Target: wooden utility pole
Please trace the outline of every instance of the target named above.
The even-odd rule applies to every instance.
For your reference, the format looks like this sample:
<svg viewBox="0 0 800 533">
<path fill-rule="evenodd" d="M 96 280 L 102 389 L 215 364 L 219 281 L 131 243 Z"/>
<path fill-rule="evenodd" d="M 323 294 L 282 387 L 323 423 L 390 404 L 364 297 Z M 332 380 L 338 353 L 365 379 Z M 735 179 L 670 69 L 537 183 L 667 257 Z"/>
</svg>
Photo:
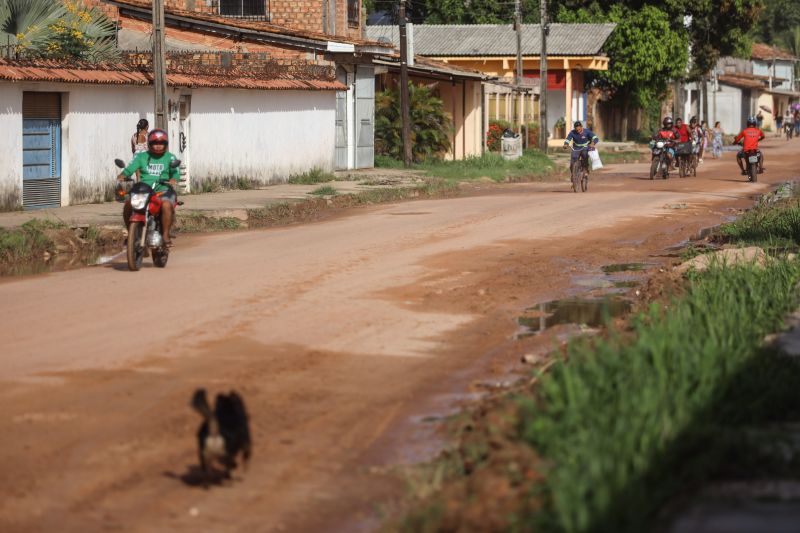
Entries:
<svg viewBox="0 0 800 533">
<path fill-rule="evenodd" d="M 412 152 L 410 128 L 410 113 L 409 90 L 408 67 L 408 51 L 406 17 L 406 0 L 400 0 L 399 19 L 401 73 L 400 78 L 401 113 L 402 131 L 403 155 L 403 162 L 405 167 L 410 167 L 412 164 Z"/>
<path fill-rule="evenodd" d="M 549 31 L 547 20 L 547 11 L 546 0 L 541 0 L 540 5 L 540 21 L 541 39 L 540 62 L 540 75 L 539 88 L 540 98 L 539 115 L 540 137 L 540 147 L 543 151 L 547 152 L 548 135 L 547 112 L 547 88 L 548 84 L 547 79 L 548 74 L 547 67 L 547 51 L 546 42 Z"/>
<path fill-rule="evenodd" d="M 166 68 L 165 62 L 164 7 L 164 0 L 153 0 L 152 6 L 153 8 L 152 14 L 153 36 L 152 58 L 154 77 L 155 99 L 155 127 L 168 132 Z"/>
<path fill-rule="evenodd" d="M 520 0 L 515 0 L 515 18 L 516 40 L 516 52 L 517 50 L 516 63 L 515 90 L 517 97 L 517 105 L 519 124 L 519 130 L 521 135 L 523 134 L 525 121 L 522 85 L 523 74 L 522 53 L 521 45 L 522 37 L 522 22 Z M 527 135 L 524 135 L 523 142 L 524 146 L 527 142 Z"/>
</svg>

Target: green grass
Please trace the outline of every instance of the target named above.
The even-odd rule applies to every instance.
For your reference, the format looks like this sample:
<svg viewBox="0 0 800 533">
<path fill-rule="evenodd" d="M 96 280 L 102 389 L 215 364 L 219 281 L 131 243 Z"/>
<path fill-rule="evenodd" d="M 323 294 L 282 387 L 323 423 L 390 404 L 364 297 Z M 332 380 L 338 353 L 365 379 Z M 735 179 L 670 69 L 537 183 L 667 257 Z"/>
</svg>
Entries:
<svg viewBox="0 0 800 533">
<path fill-rule="evenodd" d="M 735 242 L 748 243 L 766 243 L 774 246 L 791 242 L 795 244 L 800 243 L 800 202 L 796 199 L 791 199 L 776 206 L 762 204 L 748 211 L 735 221 L 724 225 L 719 230 L 719 234 L 724 238 Z"/>
<path fill-rule="evenodd" d="M 332 186 L 328 185 L 324 185 L 317 188 L 310 192 L 309 194 L 317 196 L 333 196 L 337 194 L 337 190 Z"/>
<path fill-rule="evenodd" d="M 39 219 L 32 219 L 18 228 L 10 229 L 0 228 L 0 263 L 14 263 L 38 260 L 54 245 L 45 232 L 50 229 L 61 229 L 67 227 L 62 223 Z"/>
<path fill-rule="evenodd" d="M 192 212 L 185 212 L 178 215 L 178 226 L 181 232 L 190 233 L 228 231 L 239 229 L 242 227 L 242 222 L 238 219 L 234 217 L 211 217 Z"/>
<path fill-rule="evenodd" d="M 334 175 L 319 168 L 312 168 L 312 169 L 302 174 L 290 176 L 287 183 L 294 184 L 315 184 L 333 181 L 336 179 Z"/>
<path fill-rule="evenodd" d="M 754 362 L 764 335 L 779 330 L 785 315 L 797 305 L 796 283 L 800 280 L 800 264 L 776 261 L 762 269 L 751 265 L 728 268 L 715 267 L 692 281 L 685 296 L 669 303 L 667 311 L 656 305 L 633 321 L 632 335 L 612 335 L 605 340 L 570 343 L 565 361 L 558 362 L 542 379 L 538 397 L 521 399 L 524 415 L 519 434 L 552 464 L 543 487 L 547 512 L 528 519 L 542 530 L 575 531 L 643 531 L 658 507 L 691 477 L 702 479 L 719 465 L 708 448 L 709 428 L 724 423 L 728 416 L 758 415 L 758 397 L 741 396 L 729 406 L 719 404 L 725 392 Z"/>
<path fill-rule="evenodd" d="M 533 179 L 538 178 L 554 170 L 556 165 L 543 153 L 537 150 L 530 149 L 525 151 L 522 157 L 513 161 L 506 161 L 499 153 L 487 152 L 480 156 L 471 156 L 463 160 L 451 161 L 437 160 L 414 164 L 412 168 L 425 171 L 426 175 L 451 181 L 465 181 L 487 178 L 497 182 Z M 375 166 L 383 168 L 403 168 L 402 162 L 386 156 L 377 155 L 375 159 Z"/>
</svg>

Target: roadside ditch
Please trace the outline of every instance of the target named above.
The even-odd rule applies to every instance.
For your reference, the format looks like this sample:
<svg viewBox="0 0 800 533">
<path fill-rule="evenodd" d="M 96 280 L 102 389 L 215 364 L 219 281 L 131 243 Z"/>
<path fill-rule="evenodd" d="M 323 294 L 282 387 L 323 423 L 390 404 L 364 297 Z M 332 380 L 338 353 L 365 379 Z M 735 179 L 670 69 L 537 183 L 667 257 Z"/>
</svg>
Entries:
<svg viewBox="0 0 800 533">
<path fill-rule="evenodd" d="M 555 351 L 526 354 L 522 360 L 533 369 L 523 381 L 501 385 L 446 422 L 452 444 L 435 461 L 408 468 L 400 475 L 409 480 L 409 500 L 386 523 L 386 529 L 403 531 L 506 530 L 567 531 L 658 531 L 682 533 L 714 519 L 729 525 L 745 499 L 756 512 L 765 495 L 780 505 L 780 522 L 757 525 L 753 531 L 780 531 L 774 527 L 798 522 L 800 508 L 800 401 L 795 393 L 800 371 L 800 361 L 785 355 L 781 335 L 787 317 L 799 304 L 800 263 L 796 255 L 800 241 L 800 198 L 793 183 L 779 188 L 737 219 L 702 233 L 672 252 L 682 265 L 648 272 L 648 264 L 607 265 L 604 280 L 587 279 L 580 297 L 530 305 L 517 320 L 519 339 L 557 328 L 561 344 Z"/>
</svg>

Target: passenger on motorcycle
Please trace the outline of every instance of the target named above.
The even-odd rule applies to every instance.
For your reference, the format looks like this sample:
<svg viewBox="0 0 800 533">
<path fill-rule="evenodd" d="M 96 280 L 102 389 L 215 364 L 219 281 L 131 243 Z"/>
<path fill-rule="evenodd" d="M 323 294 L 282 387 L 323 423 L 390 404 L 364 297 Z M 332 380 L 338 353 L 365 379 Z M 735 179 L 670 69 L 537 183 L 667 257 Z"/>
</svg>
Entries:
<svg viewBox="0 0 800 533">
<path fill-rule="evenodd" d="M 162 202 L 161 213 L 162 236 L 166 246 L 171 246 L 171 230 L 174 219 L 174 208 L 177 202 L 176 194 L 167 187 L 159 183 L 160 180 L 168 180 L 172 187 L 176 186 L 179 173 L 179 169 L 170 167 L 170 163 L 176 159 L 174 155 L 167 151 L 168 139 L 166 132 L 160 129 L 154 129 L 148 134 L 147 141 L 148 150 L 136 154 L 130 164 L 121 172 L 117 178 L 120 182 L 139 171 L 141 181 L 152 187 L 155 193 L 160 193 Z M 129 221 L 132 213 L 131 200 L 127 198 L 123 210 L 123 217 L 126 228 L 129 227 Z"/>
<path fill-rule="evenodd" d="M 675 120 L 675 126 L 676 138 L 677 142 L 684 143 L 689 142 L 691 137 L 690 131 L 688 127 L 680 117 Z"/>
<path fill-rule="evenodd" d="M 576 160 L 580 157 L 583 161 L 587 160 L 589 151 L 594 149 L 599 139 L 593 132 L 583 127 L 581 121 L 576 121 L 574 124 L 574 129 L 569 133 L 564 142 L 563 148 L 567 149 L 572 142 L 573 150 L 571 154 L 570 173 Z"/>
<path fill-rule="evenodd" d="M 657 141 L 660 140 L 666 140 L 667 142 L 666 150 L 668 163 L 671 167 L 675 154 L 674 142 L 675 143 L 677 139 L 677 134 L 671 117 L 667 116 L 662 120 L 662 128 L 653 135 L 652 139 Z"/>
<path fill-rule="evenodd" d="M 765 138 L 763 131 L 756 127 L 757 122 L 754 116 L 747 119 L 747 127 L 738 134 L 734 140 L 735 144 L 741 142 L 743 143 L 742 150 L 737 153 L 737 162 L 740 168 L 742 176 L 747 174 L 744 164 L 745 152 L 752 151 L 756 151 L 760 157 L 759 162 L 759 174 L 765 171 L 763 154 L 758 148 L 758 142 Z"/>
<path fill-rule="evenodd" d="M 689 129 L 690 138 L 694 144 L 693 149 L 694 153 L 698 155 L 698 159 L 700 159 L 700 151 L 702 146 L 702 142 L 704 137 L 704 133 L 702 129 L 699 124 L 698 118 L 694 116 L 690 118 L 688 130 Z"/>
</svg>

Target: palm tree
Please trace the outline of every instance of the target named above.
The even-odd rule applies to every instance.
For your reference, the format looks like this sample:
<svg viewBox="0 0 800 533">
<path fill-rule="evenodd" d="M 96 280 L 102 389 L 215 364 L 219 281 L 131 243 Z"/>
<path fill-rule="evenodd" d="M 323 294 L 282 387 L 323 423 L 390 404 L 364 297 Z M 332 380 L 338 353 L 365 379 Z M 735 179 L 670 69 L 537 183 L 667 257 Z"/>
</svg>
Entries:
<svg viewBox="0 0 800 533">
<path fill-rule="evenodd" d="M 110 61 L 120 58 L 115 42 L 115 26 L 103 13 L 94 8 L 88 8 L 75 0 L 56 1 L 52 0 L 0 0 L 0 46 L 6 45 L 9 56 L 37 58 L 74 58 L 92 62 Z"/>
</svg>

